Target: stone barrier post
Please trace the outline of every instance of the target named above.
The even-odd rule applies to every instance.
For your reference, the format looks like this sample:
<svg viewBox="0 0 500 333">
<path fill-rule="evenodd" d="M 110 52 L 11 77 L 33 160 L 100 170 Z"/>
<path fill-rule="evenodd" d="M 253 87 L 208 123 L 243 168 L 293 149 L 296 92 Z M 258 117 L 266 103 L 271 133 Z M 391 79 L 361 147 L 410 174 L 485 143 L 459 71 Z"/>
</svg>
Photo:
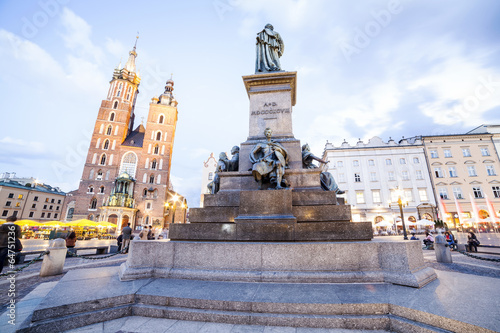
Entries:
<svg viewBox="0 0 500 333">
<path fill-rule="evenodd" d="M 435 237 L 435 245 L 434 243 L 436 258 L 437 262 L 450 263 L 452 263 L 452 258 L 451 254 L 450 249 L 447 245 L 448 244 L 445 237 L 442 235 L 440 231 L 439 230 L 439 234 Z"/>
<path fill-rule="evenodd" d="M 60 238 L 50 241 L 48 251 L 49 249 L 50 253 L 44 256 L 40 272 L 40 277 L 47 276 L 51 276 L 55 275 L 62 274 L 64 266 L 67 250 L 64 239 Z"/>
</svg>

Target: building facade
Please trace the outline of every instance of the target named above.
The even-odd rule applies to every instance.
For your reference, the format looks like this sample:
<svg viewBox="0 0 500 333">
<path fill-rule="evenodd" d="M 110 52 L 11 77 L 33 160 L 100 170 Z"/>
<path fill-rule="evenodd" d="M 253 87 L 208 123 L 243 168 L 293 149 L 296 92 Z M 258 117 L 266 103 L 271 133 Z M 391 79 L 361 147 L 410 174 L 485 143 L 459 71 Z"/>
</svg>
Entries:
<svg viewBox="0 0 500 333">
<path fill-rule="evenodd" d="M 136 48 L 135 45 L 124 68 L 115 68 L 106 98 L 102 101 L 95 124 L 79 188 L 72 196 L 73 206 L 68 202 L 68 210 L 73 209 L 72 219 L 86 218 L 97 221 L 107 221 L 117 224 L 118 230 L 129 223 L 135 228 L 147 226 L 164 227 L 167 222 L 166 213 L 166 206 L 169 187 L 173 145 L 178 116 L 176 99 L 173 94 L 174 83 L 171 79 L 167 81 L 164 93 L 157 97 L 152 98 L 146 122 L 134 128 L 134 114 L 135 104 L 139 90 L 140 79 L 136 73 Z"/>
<path fill-rule="evenodd" d="M 18 182 L 10 180 L 0 181 L 0 202 L 3 206 L 0 218 L 4 219 L 10 216 L 15 216 L 19 219 L 28 219 L 36 221 L 43 222 L 54 220 L 61 220 L 63 217 L 63 209 L 65 202 L 66 194 L 58 189 L 45 184 L 34 183 L 30 186 L 23 185 Z"/>
<path fill-rule="evenodd" d="M 380 137 L 374 137 L 366 143 L 359 141 L 353 147 L 344 141 L 340 146 L 336 147 L 331 143 L 327 142 L 323 155 L 323 159 L 329 161 L 328 170 L 334 177 L 340 189 L 346 192 L 339 197 L 344 197 L 347 204 L 351 204 L 353 221 L 371 222 L 374 224 L 385 221 L 392 225 L 392 229 L 396 228 L 396 223 L 401 220 L 399 207 L 397 202 L 400 195 L 407 206 L 402 209 L 405 221 L 416 221 L 424 218 L 434 220 L 436 204 L 434 197 L 424 152 L 424 146 L 421 140 L 416 140 L 411 143 L 407 140 L 402 140 L 397 144 L 393 139 L 385 143 Z"/>
<path fill-rule="evenodd" d="M 204 207 L 204 194 L 209 194 L 210 192 L 207 187 L 207 186 L 213 179 L 217 165 L 217 161 L 214 156 L 214 153 L 211 153 L 207 160 L 203 162 L 202 175 L 201 188 L 200 207 Z"/>
<path fill-rule="evenodd" d="M 424 143 L 428 166 L 430 170 L 436 198 L 439 202 L 440 218 L 450 226 L 456 226 L 470 219 L 477 220 L 474 213 L 474 205 L 476 206 L 481 220 L 489 217 L 492 212 L 488 205 L 488 200 L 496 210 L 497 216 L 500 205 L 500 178 L 497 173 L 500 169 L 500 165 L 493 138 L 494 134 L 486 133 L 471 133 L 467 134 L 426 136 L 420 137 Z M 461 211 L 463 216 L 458 216 Z"/>
</svg>

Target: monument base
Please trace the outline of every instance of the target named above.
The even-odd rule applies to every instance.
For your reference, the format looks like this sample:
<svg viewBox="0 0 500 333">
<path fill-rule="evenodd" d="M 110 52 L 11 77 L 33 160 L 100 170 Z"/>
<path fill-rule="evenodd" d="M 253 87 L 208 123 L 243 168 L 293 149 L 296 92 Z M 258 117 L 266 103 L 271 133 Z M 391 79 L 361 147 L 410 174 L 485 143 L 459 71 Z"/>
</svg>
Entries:
<svg viewBox="0 0 500 333">
<path fill-rule="evenodd" d="M 165 278 L 222 281 L 298 283 L 388 283 L 419 288 L 436 279 L 435 271 L 425 264 L 419 241 L 391 242 L 374 241 L 358 242 L 295 242 L 291 243 L 261 242 L 218 242 L 168 241 L 133 241 L 127 262 L 120 267 L 120 280 L 152 278 Z"/>
</svg>

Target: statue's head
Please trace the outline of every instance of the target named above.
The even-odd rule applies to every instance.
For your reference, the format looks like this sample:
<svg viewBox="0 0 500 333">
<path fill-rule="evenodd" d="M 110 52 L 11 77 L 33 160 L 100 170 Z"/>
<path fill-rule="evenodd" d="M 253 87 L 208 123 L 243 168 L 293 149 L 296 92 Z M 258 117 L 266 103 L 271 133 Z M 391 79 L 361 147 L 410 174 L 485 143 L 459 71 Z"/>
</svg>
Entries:
<svg viewBox="0 0 500 333">
<path fill-rule="evenodd" d="M 219 155 L 219 159 L 226 160 L 227 158 L 228 160 L 227 155 L 225 152 L 221 152 Z"/>
<path fill-rule="evenodd" d="M 310 148 L 308 144 L 307 143 L 302 146 L 302 151 L 306 151 L 309 152 L 310 150 Z"/>
<path fill-rule="evenodd" d="M 273 30 L 273 26 L 270 24 L 266 24 L 265 28 L 268 29 Z"/>
<path fill-rule="evenodd" d="M 237 153 L 239 153 L 240 149 L 239 146 L 233 146 L 231 150 L 231 154 L 233 155 Z"/>
<path fill-rule="evenodd" d="M 266 128 L 264 131 L 264 135 L 267 137 L 265 138 L 270 138 L 272 136 L 272 132 L 271 128 L 267 127 L 269 128 Z"/>
</svg>

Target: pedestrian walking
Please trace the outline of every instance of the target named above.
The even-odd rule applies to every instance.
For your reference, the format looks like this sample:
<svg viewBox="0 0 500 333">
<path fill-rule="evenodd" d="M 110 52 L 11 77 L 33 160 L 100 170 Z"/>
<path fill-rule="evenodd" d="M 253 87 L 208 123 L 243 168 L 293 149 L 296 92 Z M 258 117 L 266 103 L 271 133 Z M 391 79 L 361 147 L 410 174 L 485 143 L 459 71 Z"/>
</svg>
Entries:
<svg viewBox="0 0 500 333">
<path fill-rule="evenodd" d="M 123 249 L 127 249 L 127 254 L 128 252 L 128 248 L 130 244 L 131 234 L 132 236 L 132 230 L 130 227 L 130 223 L 128 223 L 127 226 L 122 229 L 122 231 L 121 236 L 122 234 Z"/>
<path fill-rule="evenodd" d="M 20 252 L 22 249 L 22 245 L 19 239 L 20 239 L 22 235 L 20 226 L 13 223 L 17 220 L 17 216 L 9 216 L 4 224 L 0 225 L 0 273 L 2 272 L 4 263 L 8 255 L 10 249 L 13 252 Z"/>
</svg>

